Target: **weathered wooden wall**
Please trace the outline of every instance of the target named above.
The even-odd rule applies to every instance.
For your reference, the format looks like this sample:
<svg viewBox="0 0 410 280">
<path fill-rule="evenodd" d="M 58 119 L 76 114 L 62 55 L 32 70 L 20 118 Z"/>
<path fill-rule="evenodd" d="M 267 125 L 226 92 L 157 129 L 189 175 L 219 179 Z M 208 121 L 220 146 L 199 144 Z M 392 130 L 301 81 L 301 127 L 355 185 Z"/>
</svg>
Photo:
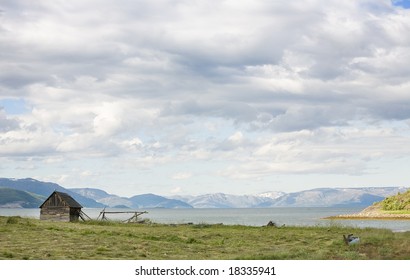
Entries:
<svg viewBox="0 0 410 280">
<path fill-rule="evenodd" d="M 42 207 L 40 211 L 40 219 L 43 220 L 63 221 L 67 221 L 71 222 L 78 221 L 81 209 L 76 208 L 64 207 Z"/>
<path fill-rule="evenodd" d="M 43 220 L 63 221 L 70 221 L 70 208 L 68 207 L 42 207 L 40 211 L 40 219 Z"/>
<path fill-rule="evenodd" d="M 78 221 L 80 216 L 81 208 L 70 208 L 70 222 Z"/>
</svg>

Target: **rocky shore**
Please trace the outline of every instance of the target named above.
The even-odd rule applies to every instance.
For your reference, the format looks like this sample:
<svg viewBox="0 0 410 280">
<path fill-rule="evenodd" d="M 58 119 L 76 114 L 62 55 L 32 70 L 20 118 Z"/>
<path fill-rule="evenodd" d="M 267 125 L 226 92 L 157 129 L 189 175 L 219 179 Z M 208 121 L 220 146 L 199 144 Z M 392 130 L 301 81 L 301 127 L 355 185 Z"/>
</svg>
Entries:
<svg viewBox="0 0 410 280">
<path fill-rule="evenodd" d="M 368 207 L 362 211 L 358 213 L 352 214 L 340 215 L 336 216 L 328 217 L 328 219 L 410 219 L 410 214 L 403 214 L 389 213 L 385 211 L 382 211 L 380 206 L 378 205 L 373 205 Z"/>
</svg>

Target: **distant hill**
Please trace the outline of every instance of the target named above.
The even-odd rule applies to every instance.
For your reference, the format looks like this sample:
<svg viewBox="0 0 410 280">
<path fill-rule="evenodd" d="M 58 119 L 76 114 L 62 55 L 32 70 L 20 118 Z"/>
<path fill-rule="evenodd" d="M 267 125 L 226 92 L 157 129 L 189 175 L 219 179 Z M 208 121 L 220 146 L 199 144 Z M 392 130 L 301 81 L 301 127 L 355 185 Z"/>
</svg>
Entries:
<svg viewBox="0 0 410 280">
<path fill-rule="evenodd" d="M 21 179 L 16 179 L 0 178 L 0 186 L 6 187 L 22 191 L 26 191 L 32 193 L 38 194 L 47 197 L 54 191 L 58 191 L 65 192 L 66 189 L 55 183 L 44 182 L 29 178 Z"/>
<path fill-rule="evenodd" d="M 29 178 L 25 179 L 14 179 L 0 178 L 0 187 L 4 187 L 37 195 L 43 198 L 48 196 L 55 190 L 68 193 L 84 207 L 97 208 L 109 207 L 148 208 L 259 208 L 282 207 L 366 207 L 376 202 L 381 201 L 387 197 L 406 192 L 408 188 L 400 187 L 373 187 L 351 188 L 319 188 L 290 193 L 286 193 L 278 191 L 252 195 L 236 195 L 221 193 L 215 193 L 193 196 L 179 196 L 165 197 L 153 194 L 142 194 L 133 196 L 129 198 L 107 193 L 103 190 L 96 188 L 72 188 L 68 189 L 54 183 L 44 182 Z M 4 193 L 1 197 L 8 201 L 12 201 L 11 193 Z M 32 201 L 27 198 L 27 205 L 34 205 Z M 0 207 L 6 205 L 6 203 L 0 203 Z"/>
<path fill-rule="evenodd" d="M 195 196 L 174 196 L 173 198 L 177 199 L 182 200 L 191 205 L 195 208 L 249 208 L 264 207 L 265 204 L 270 204 L 273 202 L 273 198 L 267 194 L 259 195 L 235 195 L 220 193 L 214 193 L 212 194 L 207 194 Z"/>
<path fill-rule="evenodd" d="M 109 207 L 118 208 L 118 207 L 125 208 L 132 208 L 132 203 L 128 198 L 120 197 L 116 195 L 110 194 L 102 190 L 94 188 L 75 188 L 73 189 L 69 189 L 72 191 L 83 196 L 94 200 Z"/>
<path fill-rule="evenodd" d="M 133 208 L 193 208 L 191 205 L 182 201 L 174 199 L 170 199 L 160 196 L 152 194 L 144 194 L 142 195 L 138 195 L 134 196 L 129 199 L 132 203 Z"/>
<path fill-rule="evenodd" d="M 0 208 L 37 208 L 42 204 L 43 200 L 41 197 L 31 194 L 27 192 L 13 189 L 9 188 L 0 187 Z"/>
<path fill-rule="evenodd" d="M 77 188 L 71 190 L 86 197 L 95 199 L 95 200 L 108 206 L 117 208 L 120 207 L 124 207 L 137 209 L 142 208 L 192 208 L 192 206 L 187 203 L 180 200 L 174 199 L 166 198 L 162 196 L 151 194 L 143 194 L 134 196 L 130 198 L 122 197 L 115 195 L 109 194 L 106 192 L 98 189 L 92 188 Z"/>
<path fill-rule="evenodd" d="M 365 207 L 371 205 L 375 202 L 383 200 L 386 196 L 396 194 L 407 189 L 400 187 L 365 187 L 361 188 L 320 188 L 291 193 L 277 192 L 271 192 L 253 195 L 232 195 L 221 193 L 208 194 L 195 196 L 173 196 L 173 198 L 185 201 L 195 208 L 259 208 L 282 207 Z"/>
<path fill-rule="evenodd" d="M 98 201 L 100 199 L 102 199 L 107 197 L 114 196 L 109 194 L 105 191 L 100 189 L 94 188 L 70 188 L 69 190 L 76 193 L 88 198 Z"/>
<path fill-rule="evenodd" d="M 364 187 L 362 188 L 321 188 L 286 194 L 278 198 L 273 200 L 269 207 L 345 207 L 350 207 L 354 206 L 363 207 L 369 206 L 375 202 L 383 200 L 384 198 L 407 190 L 406 188 L 400 187 Z"/>
<path fill-rule="evenodd" d="M 57 184 L 48 182 L 44 182 L 29 178 L 23 179 L 16 179 L 0 178 L 0 187 L 4 187 L 12 189 L 31 193 L 39 195 L 46 198 L 55 190 L 67 193 L 70 195 L 84 207 L 97 208 L 105 207 L 104 205 L 95 201 L 95 200 L 88 198 L 71 191 Z M 35 206 L 38 207 L 39 205 Z"/>
</svg>

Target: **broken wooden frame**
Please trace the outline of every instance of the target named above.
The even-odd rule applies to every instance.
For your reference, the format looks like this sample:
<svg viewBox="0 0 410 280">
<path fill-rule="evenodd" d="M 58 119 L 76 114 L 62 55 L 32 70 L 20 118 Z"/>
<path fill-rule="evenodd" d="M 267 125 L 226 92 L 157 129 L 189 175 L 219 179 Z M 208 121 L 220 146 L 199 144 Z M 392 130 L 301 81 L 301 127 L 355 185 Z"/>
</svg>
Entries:
<svg viewBox="0 0 410 280">
<path fill-rule="evenodd" d="M 123 221 L 125 223 L 138 223 L 143 221 L 138 220 L 138 217 L 149 212 L 145 211 L 107 211 L 106 212 L 105 207 L 100 213 L 98 217 L 97 216 L 97 220 L 106 221 L 108 221 L 107 214 L 125 214 L 130 213 L 128 214 L 133 214 L 132 217 Z"/>
</svg>

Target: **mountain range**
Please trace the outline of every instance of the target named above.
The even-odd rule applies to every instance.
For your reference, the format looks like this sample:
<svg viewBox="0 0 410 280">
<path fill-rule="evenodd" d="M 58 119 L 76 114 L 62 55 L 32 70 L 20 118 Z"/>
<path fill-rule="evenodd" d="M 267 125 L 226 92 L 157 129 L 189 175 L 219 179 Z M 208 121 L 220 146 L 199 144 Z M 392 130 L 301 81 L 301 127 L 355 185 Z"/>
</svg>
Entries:
<svg viewBox="0 0 410 280">
<path fill-rule="evenodd" d="M 236 195 L 220 193 L 207 194 L 194 196 L 180 196 L 165 197 L 149 193 L 137 195 L 130 197 L 121 197 L 114 194 L 110 194 L 98 188 L 65 188 L 55 183 L 44 182 L 29 178 L 21 179 L 0 178 L 0 207 L 17 208 L 36 208 L 55 190 L 68 193 L 83 206 L 89 208 L 101 208 L 105 207 L 116 208 L 131 208 L 135 209 L 146 208 L 252 208 L 285 207 L 366 207 L 389 196 L 395 195 L 400 192 L 404 192 L 409 188 L 401 187 L 372 187 L 350 188 L 319 188 L 290 193 L 280 192 L 268 192 L 252 195 Z"/>
<path fill-rule="evenodd" d="M 104 207 L 104 205 L 94 200 L 84 196 L 78 194 L 55 183 L 39 181 L 31 178 L 21 179 L 16 179 L 0 178 L 0 188 L 12 189 L 24 192 L 37 198 L 42 201 L 50 195 L 53 191 L 57 191 L 66 192 L 81 204 L 87 207 L 94 207 L 92 208 Z M 8 197 L 2 197 L 2 200 L 6 200 Z M 9 199 L 9 203 L 13 203 L 13 201 Z M 21 207 L 24 207 L 24 203 L 23 203 Z"/>
</svg>

